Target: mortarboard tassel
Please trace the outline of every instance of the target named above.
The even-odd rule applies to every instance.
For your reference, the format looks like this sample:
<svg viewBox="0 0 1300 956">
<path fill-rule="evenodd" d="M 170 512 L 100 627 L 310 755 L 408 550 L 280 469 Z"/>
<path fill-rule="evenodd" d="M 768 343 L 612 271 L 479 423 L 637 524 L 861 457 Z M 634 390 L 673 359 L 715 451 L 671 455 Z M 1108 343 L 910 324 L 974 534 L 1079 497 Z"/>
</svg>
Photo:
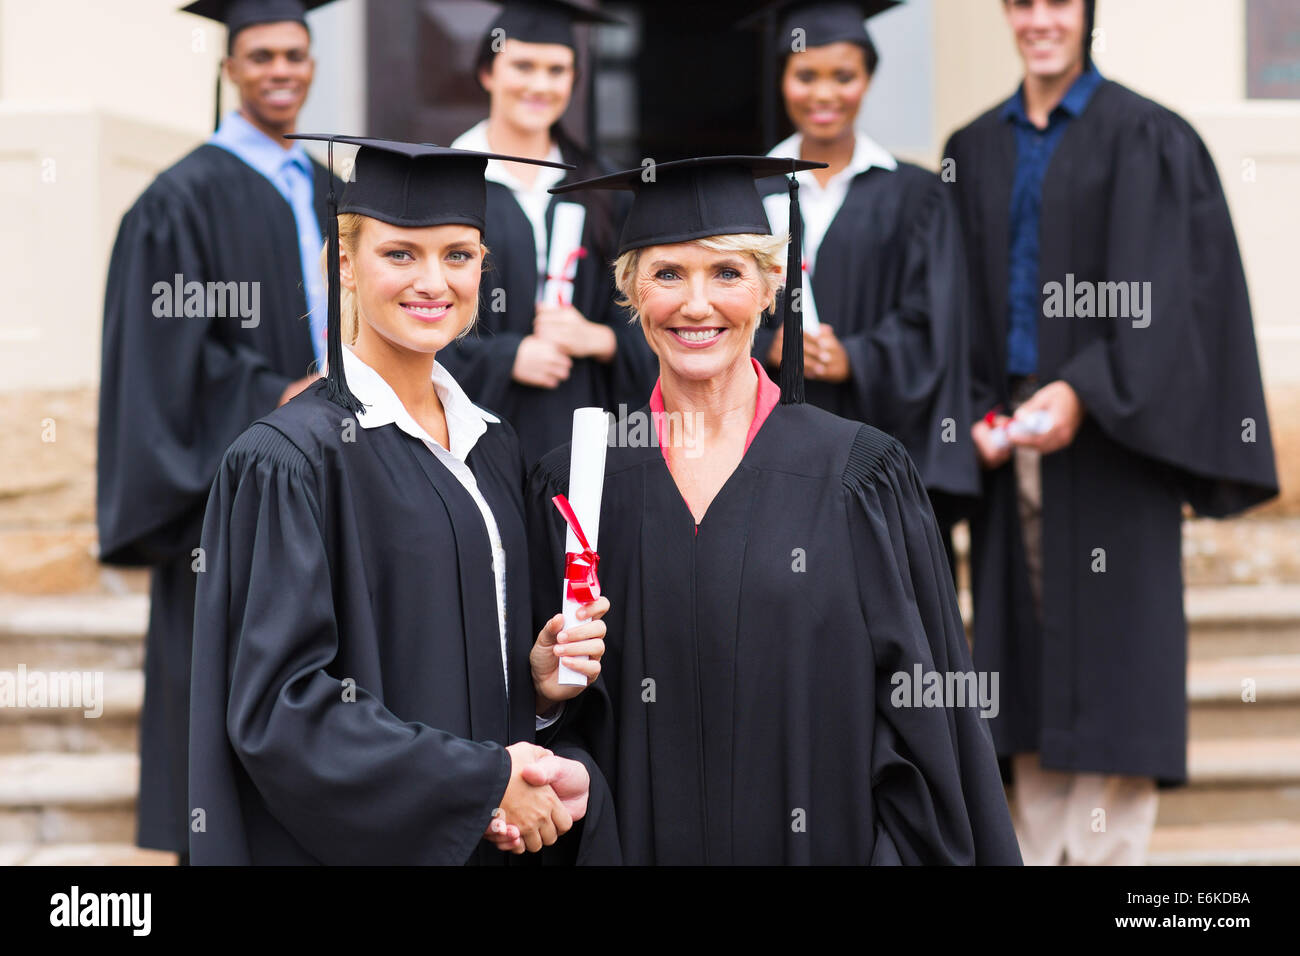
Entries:
<svg viewBox="0 0 1300 956">
<path fill-rule="evenodd" d="M 802 256 L 802 227 L 798 196 L 799 185 L 793 169 L 788 181 L 789 195 L 789 228 L 790 236 L 787 257 L 787 276 L 783 299 L 783 341 L 780 371 L 781 404 L 802 404 L 805 400 L 803 367 L 804 363 L 802 319 L 798 300 L 801 300 Z"/>
<path fill-rule="evenodd" d="M 219 65 L 217 74 L 215 92 L 215 103 L 214 132 L 220 127 L 222 116 L 222 91 L 223 67 Z"/>
<path fill-rule="evenodd" d="M 341 330 L 340 247 L 338 228 L 338 205 L 334 190 L 333 138 L 328 142 L 328 166 L 330 174 L 330 183 L 327 201 L 328 275 L 327 354 L 327 398 L 354 414 L 360 413 L 364 406 L 351 392 L 346 382 L 343 366 Z"/>
</svg>

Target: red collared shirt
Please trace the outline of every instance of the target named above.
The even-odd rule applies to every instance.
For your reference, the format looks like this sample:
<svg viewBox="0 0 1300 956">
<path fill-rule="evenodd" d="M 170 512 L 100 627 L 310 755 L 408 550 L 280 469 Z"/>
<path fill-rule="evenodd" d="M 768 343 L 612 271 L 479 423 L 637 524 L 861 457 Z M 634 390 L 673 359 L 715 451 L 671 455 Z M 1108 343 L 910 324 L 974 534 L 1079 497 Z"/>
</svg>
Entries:
<svg viewBox="0 0 1300 956">
<path fill-rule="evenodd" d="M 755 437 L 773 409 L 778 405 L 781 397 L 780 387 L 772 381 L 759 361 L 751 357 L 751 362 L 758 378 L 755 413 L 747 434 L 743 454 L 747 452 Z M 649 402 L 661 453 L 670 472 L 672 468 L 667 452 L 668 442 L 665 436 L 665 410 L 661 390 L 661 381 L 657 380 Z M 698 534 L 698 523 L 696 529 Z"/>
</svg>

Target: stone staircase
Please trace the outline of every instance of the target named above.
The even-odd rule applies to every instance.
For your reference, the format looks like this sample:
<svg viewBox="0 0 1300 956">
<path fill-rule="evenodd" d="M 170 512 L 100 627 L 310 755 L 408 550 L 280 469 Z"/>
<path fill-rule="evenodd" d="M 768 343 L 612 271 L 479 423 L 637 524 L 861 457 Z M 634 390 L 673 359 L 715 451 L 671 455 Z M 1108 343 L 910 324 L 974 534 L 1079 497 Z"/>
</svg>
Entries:
<svg viewBox="0 0 1300 956">
<path fill-rule="evenodd" d="M 88 718 L 83 707 L 0 706 L 0 865 L 173 864 L 175 855 L 134 848 L 138 758 L 138 722 L 143 693 L 143 635 L 147 613 L 147 597 L 130 593 L 121 595 L 38 596 L 0 596 L 0 672 L 85 672 L 102 675 L 101 715 Z"/>
<path fill-rule="evenodd" d="M 1252 519 L 1224 524 L 1189 522 L 1185 535 L 1189 627 L 1189 786 L 1161 794 L 1159 817 L 1149 856 L 1152 864 L 1300 864 L 1300 582 L 1300 537 L 1300 523 L 1285 519 Z M 81 709 L 0 707 L 0 864 L 153 864 L 174 862 L 174 856 L 133 848 L 139 714 L 143 691 L 141 671 L 147 600 L 137 579 L 131 588 L 114 587 L 79 595 L 0 595 L 0 671 L 89 671 L 103 673 L 103 714 L 87 719 Z M 1262 569 L 1253 557 L 1259 548 L 1269 548 L 1273 563 Z M 1255 701 L 1243 701 L 1243 681 L 1252 681 Z M 1273 583 L 1259 583 L 1281 564 L 1283 571 Z"/>
<path fill-rule="evenodd" d="M 1189 662 L 1189 786 L 1161 793 L 1157 825 L 1148 857 L 1152 864 L 1300 864 L 1300 584 L 1240 586 L 1190 587 L 1186 598 L 1190 629 Z"/>
</svg>

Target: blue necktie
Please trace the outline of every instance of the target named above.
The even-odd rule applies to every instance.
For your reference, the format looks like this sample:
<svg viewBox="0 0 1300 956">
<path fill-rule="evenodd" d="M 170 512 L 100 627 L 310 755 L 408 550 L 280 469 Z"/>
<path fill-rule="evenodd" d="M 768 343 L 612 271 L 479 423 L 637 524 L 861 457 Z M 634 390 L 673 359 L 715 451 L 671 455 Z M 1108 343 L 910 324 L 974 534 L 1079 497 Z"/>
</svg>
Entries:
<svg viewBox="0 0 1300 956">
<path fill-rule="evenodd" d="M 309 172 L 303 168 L 295 157 L 289 157 L 280 169 L 281 183 L 290 199 L 290 204 L 296 220 L 307 305 L 309 310 L 308 318 L 312 348 L 319 368 L 324 368 L 326 352 L 327 300 L 325 285 L 320 266 L 322 236 L 313 205 L 313 184 Z"/>
</svg>

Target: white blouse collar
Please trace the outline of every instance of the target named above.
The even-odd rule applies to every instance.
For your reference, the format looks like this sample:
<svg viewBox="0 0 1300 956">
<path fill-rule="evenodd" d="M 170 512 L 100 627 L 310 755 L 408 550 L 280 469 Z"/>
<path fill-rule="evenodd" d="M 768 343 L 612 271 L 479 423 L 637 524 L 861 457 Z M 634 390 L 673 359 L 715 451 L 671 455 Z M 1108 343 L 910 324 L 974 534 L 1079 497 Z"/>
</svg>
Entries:
<svg viewBox="0 0 1300 956">
<path fill-rule="evenodd" d="M 386 380 L 357 356 L 349 347 L 343 349 L 344 371 L 350 391 L 367 407 L 357 415 L 358 424 L 367 429 L 393 424 L 407 434 L 433 445 L 438 444 L 411 416 Z M 499 418 L 473 404 L 449 372 L 435 362 L 431 378 L 445 412 L 451 454 L 463 462 L 489 425 L 499 423 Z"/>
</svg>

